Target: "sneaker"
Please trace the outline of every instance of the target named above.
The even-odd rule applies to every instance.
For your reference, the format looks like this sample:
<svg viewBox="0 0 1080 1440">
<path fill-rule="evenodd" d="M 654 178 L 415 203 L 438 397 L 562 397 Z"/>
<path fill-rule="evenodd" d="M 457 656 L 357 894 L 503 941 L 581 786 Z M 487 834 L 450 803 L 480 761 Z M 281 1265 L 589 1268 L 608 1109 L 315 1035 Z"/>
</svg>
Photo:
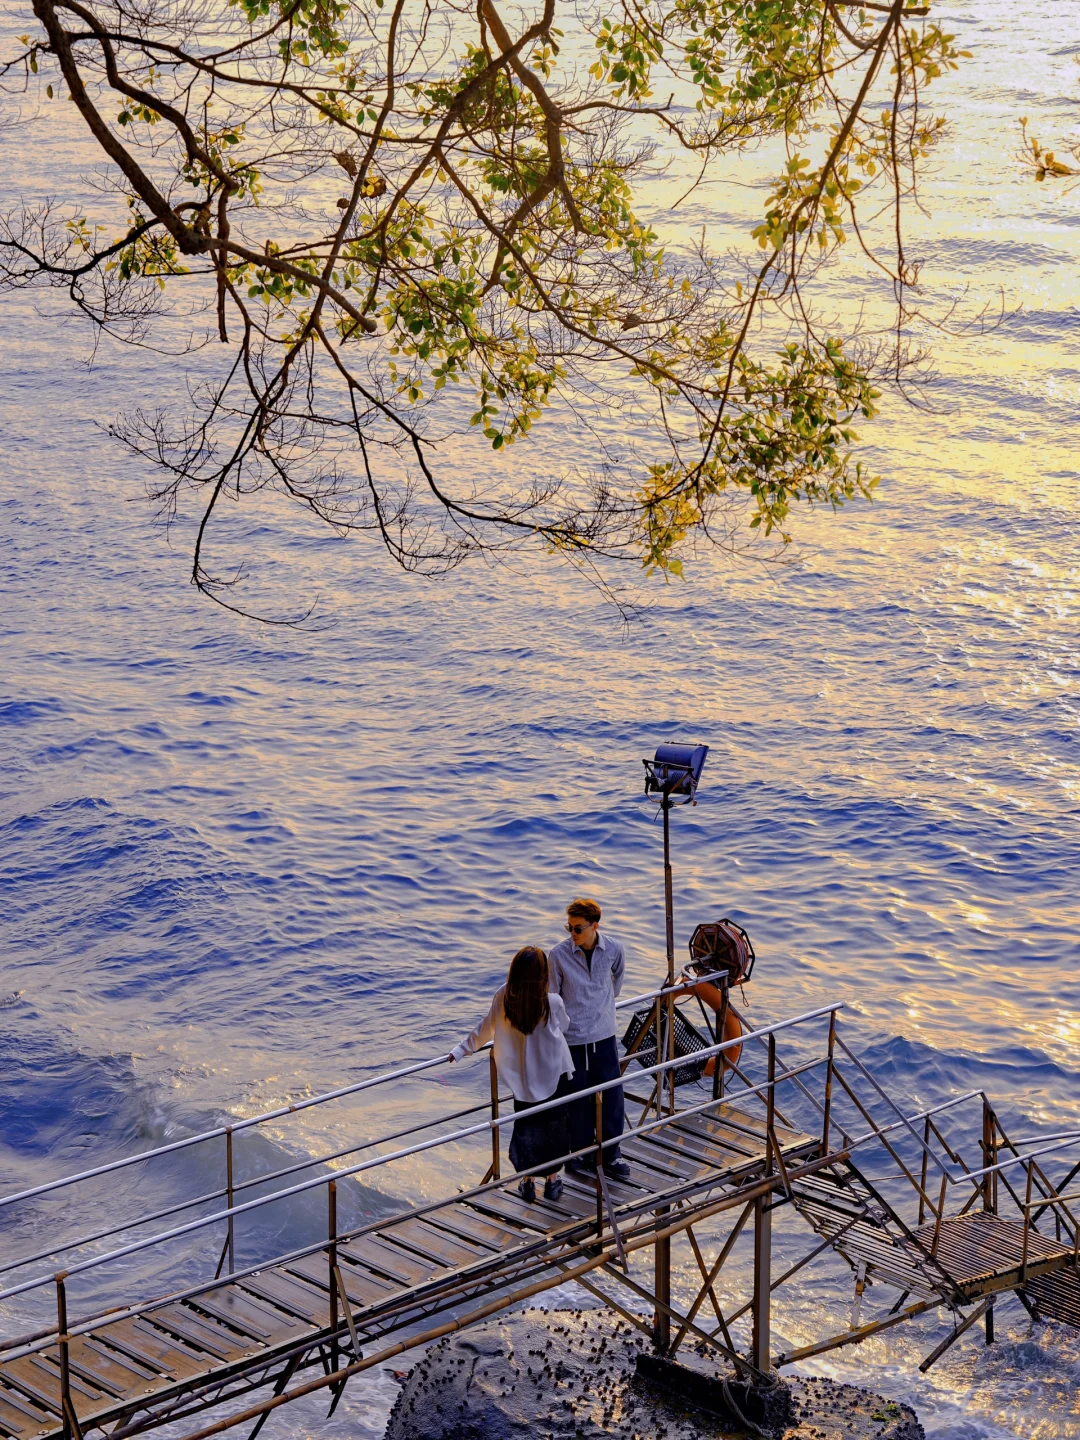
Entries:
<svg viewBox="0 0 1080 1440">
<path fill-rule="evenodd" d="M 569 1161 L 565 1166 L 565 1170 L 569 1174 L 580 1178 L 591 1179 L 595 1177 L 595 1167 L 584 1160 Z"/>
<path fill-rule="evenodd" d="M 556 1201 L 562 1196 L 564 1183 L 562 1177 L 557 1174 L 549 1177 L 545 1180 L 544 1191 L 544 1199 L 551 1201 Z"/>
<path fill-rule="evenodd" d="M 610 1161 L 604 1165 L 604 1174 L 608 1179 L 627 1183 L 631 1177 L 630 1166 L 624 1161 L 619 1159 Z"/>
<path fill-rule="evenodd" d="M 531 1177 L 523 1177 L 518 1184 L 518 1192 L 522 1199 L 531 1204 L 536 1201 L 536 1191 L 534 1179 Z"/>
</svg>

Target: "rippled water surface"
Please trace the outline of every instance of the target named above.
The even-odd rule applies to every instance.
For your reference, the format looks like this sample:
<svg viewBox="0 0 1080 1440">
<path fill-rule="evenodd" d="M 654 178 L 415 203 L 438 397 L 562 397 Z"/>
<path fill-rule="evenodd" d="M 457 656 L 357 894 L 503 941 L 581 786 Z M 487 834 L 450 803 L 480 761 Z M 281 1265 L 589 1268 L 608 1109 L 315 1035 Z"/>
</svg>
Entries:
<svg viewBox="0 0 1080 1440">
<path fill-rule="evenodd" d="M 894 1091 L 923 1102 L 982 1086 L 1018 1126 L 1071 1124 L 1080 1090 L 1078 936 L 1078 454 L 1080 193 L 1037 187 L 1013 162 L 1020 113 L 1044 141 L 1075 130 L 1080 4 L 971 2 L 945 8 L 975 58 L 941 89 L 954 120 L 916 225 L 929 289 L 1006 309 L 998 328 L 934 339 L 941 373 L 932 414 L 892 403 L 865 440 L 884 482 L 876 505 L 804 523 L 798 557 L 786 564 L 701 562 L 687 582 L 656 589 L 628 634 L 597 594 L 550 565 L 468 570 L 435 585 L 398 574 L 372 544 L 340 542 L 280 514 L 260 516 L 261 583 L 291 597 L 320 595 L 326 630 L 260 629 L 197 601 L 186 585 L 185 529 L 169 545 L 140 498 L 140 478 L 97 428 L 119 409 L 176 385 L 174 367 L 106 349 L 85 369 L 85 337 L 60 324 L 55 302 L 1 304 L 0 957 L 0 1166 L 6 1191 L 448 1048 L 473 1021 L 519 942 L 555 940 L 565 897 L 592 892 L 627 945 L 636 989 L 657 981 L 663 944 L 658 830 L 639 796 L 641 757 L 668 736 L 711 744 L 700 805 L 674 822 L 679 944 L 696 920 L 730 912 L 750 930 L 760 955 L 751 1011 L 762 1020 L 842 998 L 846 1028 Z M 1019 1308 L 1000 1317 L 1008 1338 L 992 1351 L 966 1340 L 922 1380 L 914 1368 L 945 1323 L 927 1319 L 820 1366 L 914 1400 L 936 1440 L 1079 1436 L 1080 1334 L 1028 1324 Z M 243 1157 L 264 1168 L 391 1115 L 427 1113 L 452 1095 L 432 1078 L 397 1099 L 294 1120 Z M 358 1385 L 327 1427 L 315 1407 L 277 1418 L 278 1433 L 378 1437 L 394 1386 L 383 1373 Z M 414 1199 L 461 1180 L 451 1161 L 420 1158 L 349 1202 L 374 1213 L 390 1194 Z M 821 1332 L 823 1309 L 840 1294 L 828 1278 L 797 1285 L 778 1305 L 777 1328 L 796 1342 Z M 163 1204 L 193 1177 L 180 1165 L 96 1194 L 90 1224 L 117 1203 Z M 25 148 L 5 137 L 5 191 L 45 185 Z M 265 1223 L 299 1244 L 315 1221 L 297 1206 Z M 688 221 L 755 202 L 712 188 Z M 54 176 L 75 175 L 82 151 L 64 140 L 49 153 Z M 24 1247 L 48 1217 L 35 1212 L 15 1226 Z M 548 447 L 575 443 L 554 426 Z"/>
</svg>

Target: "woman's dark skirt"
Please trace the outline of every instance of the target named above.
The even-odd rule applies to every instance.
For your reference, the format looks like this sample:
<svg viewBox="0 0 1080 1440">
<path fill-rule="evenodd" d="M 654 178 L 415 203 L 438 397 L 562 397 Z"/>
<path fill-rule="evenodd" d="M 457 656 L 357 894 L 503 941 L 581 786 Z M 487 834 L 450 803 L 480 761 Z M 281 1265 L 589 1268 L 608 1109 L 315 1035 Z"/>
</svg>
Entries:
<svg viewBox="0 0 1080 1440">
<path fill-rule="evenodd" d="M 509 1159 L 516 1172 L 539 1170 L 541 1174 L 555 1174 L 569 1149 L 567 1115 L 567 1106 L 561 1105 L 537 1114 L 530 1114 L 540 1102 L 525 1102 L 514 1099 L 515 1118 L 509 1149 Z M 564 1093 L 565 1078 L 555 1094 Z"/>
</svg>

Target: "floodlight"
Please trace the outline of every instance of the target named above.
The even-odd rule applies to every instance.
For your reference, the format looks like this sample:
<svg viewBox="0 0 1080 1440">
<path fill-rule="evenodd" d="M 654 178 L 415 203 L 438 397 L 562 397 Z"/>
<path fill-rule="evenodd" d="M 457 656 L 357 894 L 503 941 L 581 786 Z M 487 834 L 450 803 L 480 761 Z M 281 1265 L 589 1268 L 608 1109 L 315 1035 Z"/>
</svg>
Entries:
<svg viewBox="0 0 1080 1440">
<path fill-rule="evenodd" d="M 645 793 L 668 808 L 671 804 L 685 804 L 695 800 L 696 792 L 709 747 L 705 745 L 690 745 L 668 744 L 658 746 L 652 761 L 643 761 L 646 770 Z"/>
<path fill-rule="evenodd" d="M 670 848 L 670 812 L 676 804 L 696 803 L 696 792 L 709 747 L 704 745 L 666 744 L 657 747 L 652 760 L 643 760 L 645 771 L 645 794 L 660 806 L 663 817 L 663 838 L 667 979 L 668 993 L 666 998 L 667 1024 L 665 1040 L 666 1059 L 673 1059 L 675 1017 L 674 986 L 675 973 L 674 940 L 673 889 Z M 675 1070 L 668 1071 L 670 1108 L 674 1112 Z M 662 1037 L 657 1033 L 658 1050 Z M 658 1081 L 658 1105 L 661 1086 Z"/>
</svg>

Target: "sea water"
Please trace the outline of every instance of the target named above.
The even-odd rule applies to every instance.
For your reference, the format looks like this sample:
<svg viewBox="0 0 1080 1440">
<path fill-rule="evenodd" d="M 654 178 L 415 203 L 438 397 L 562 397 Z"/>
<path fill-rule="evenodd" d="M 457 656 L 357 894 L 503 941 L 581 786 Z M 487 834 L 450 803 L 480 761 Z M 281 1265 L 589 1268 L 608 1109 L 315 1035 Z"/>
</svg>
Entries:
<svg viewBox="0 0 1080 1440">
<path fill-rule="evenodd" d="M 892 1092 L 915 1106 L 983 1087 L 1024 1131 L 1073 1124 L 1080 1093 L 1078 935 L 1078 454 L 1080 190 L 1037 184 L 1015 161 L 1021 114 L 1045 144 L 1078 134 L 1080 6 L 967 0 L 939 12 L 974 56 L 931 97 L 952 117 L 915 225 L 927 296 L 1001 319 L 931 336 L 941 373 L 921 411 L 890 397 L 881 420 L 864 428 L 864 458 L 885 477 L 875 504 L 799 520 L 794 553 L 782 561 L 700 559 L 685 582 L 641 586 L 642 614 L 626 629 L 608 601 L 555 561 L 470 566 L 437 583 L 401 574 L 371 538 L 343 541 L 270 505 L 243 523 L 264 595 L 292 614 L 318 596 L 320 624 L 274 629 L 228 616 L 189 589 L 190 515 L 167 537 L 141 495 L 145 475 L 102 431 L 118 411 L 174 392 L 185 364 L 104 344 L 93 357 L 58 296 L 6 296 L 0 304 L 0 594 L 0 1163 L 4 1191 L 32 1184 L 449 1049 L 480 1015 L 519 943 L 554 943 L 570 896 L 592 893 L 629 951 L 629 985 L 644 991 L 662 975 L 663 923 L 659 827 L 641 793 L 641 758 L 667 738 L 711 745 L 699 805 L 673 819 L 678 946 L 696 921 L 731 914 L 750 931 L 759 955 L 750 1013 L 761 1021 L 842 999 L 845 1033 Z M 1079 1333 L 1029 1322 L 1007 1301 L 992 1350 L 969 1335 L 922 1379 L 915 1364 L 947 1330 L 944 1311 L 810 1366 L 915 1402 L 935 1440 L 1078 1436 Z M 334 1115 L 317 1110 L 237 1148 L 250 1174 L 483 1092 L 486 1076 L 463 1069 Z M 32 122 L 3 136 L 5 202 L 75 184 L 88 153 L 73 129 L 54 137 Z M 221 1183 L 220 1156 L 160 1166 L 149 1181 L 127 1173 L 88 1197 L 84 1229 Z M 395 1384 L 383 1370 L 354 1383 L 331 1423 L 309 1402 L 274 1418 L 278 1434 L 378 1438 Z M 777 1300 L 776 1331 L 795 1344 L 844 1325 L 851 1280 L 807 1272 Z M 439 1156 L 417 1158 L 349 1194 L 353 1214 L 434 1196 L 466 1178 Z M 692 197 L 685 224 L 744 223 L 762 196 L 729 193 L 720 182 Z M 264 1222 L 260 1245 L 318 1238 L 320 1219 L 296 1201 Z M 4 1254 L 35 1247 L 60 1212 L 43 1204 L 7 1220 Z M 547 453 L 579 443 L 566 420 L 552 423 Z M 131 1284 L 151 1286 L 153 1274 L 131 1261 Z M 465 445 L 448 463 L 486 463 Z"/>
</svg>

